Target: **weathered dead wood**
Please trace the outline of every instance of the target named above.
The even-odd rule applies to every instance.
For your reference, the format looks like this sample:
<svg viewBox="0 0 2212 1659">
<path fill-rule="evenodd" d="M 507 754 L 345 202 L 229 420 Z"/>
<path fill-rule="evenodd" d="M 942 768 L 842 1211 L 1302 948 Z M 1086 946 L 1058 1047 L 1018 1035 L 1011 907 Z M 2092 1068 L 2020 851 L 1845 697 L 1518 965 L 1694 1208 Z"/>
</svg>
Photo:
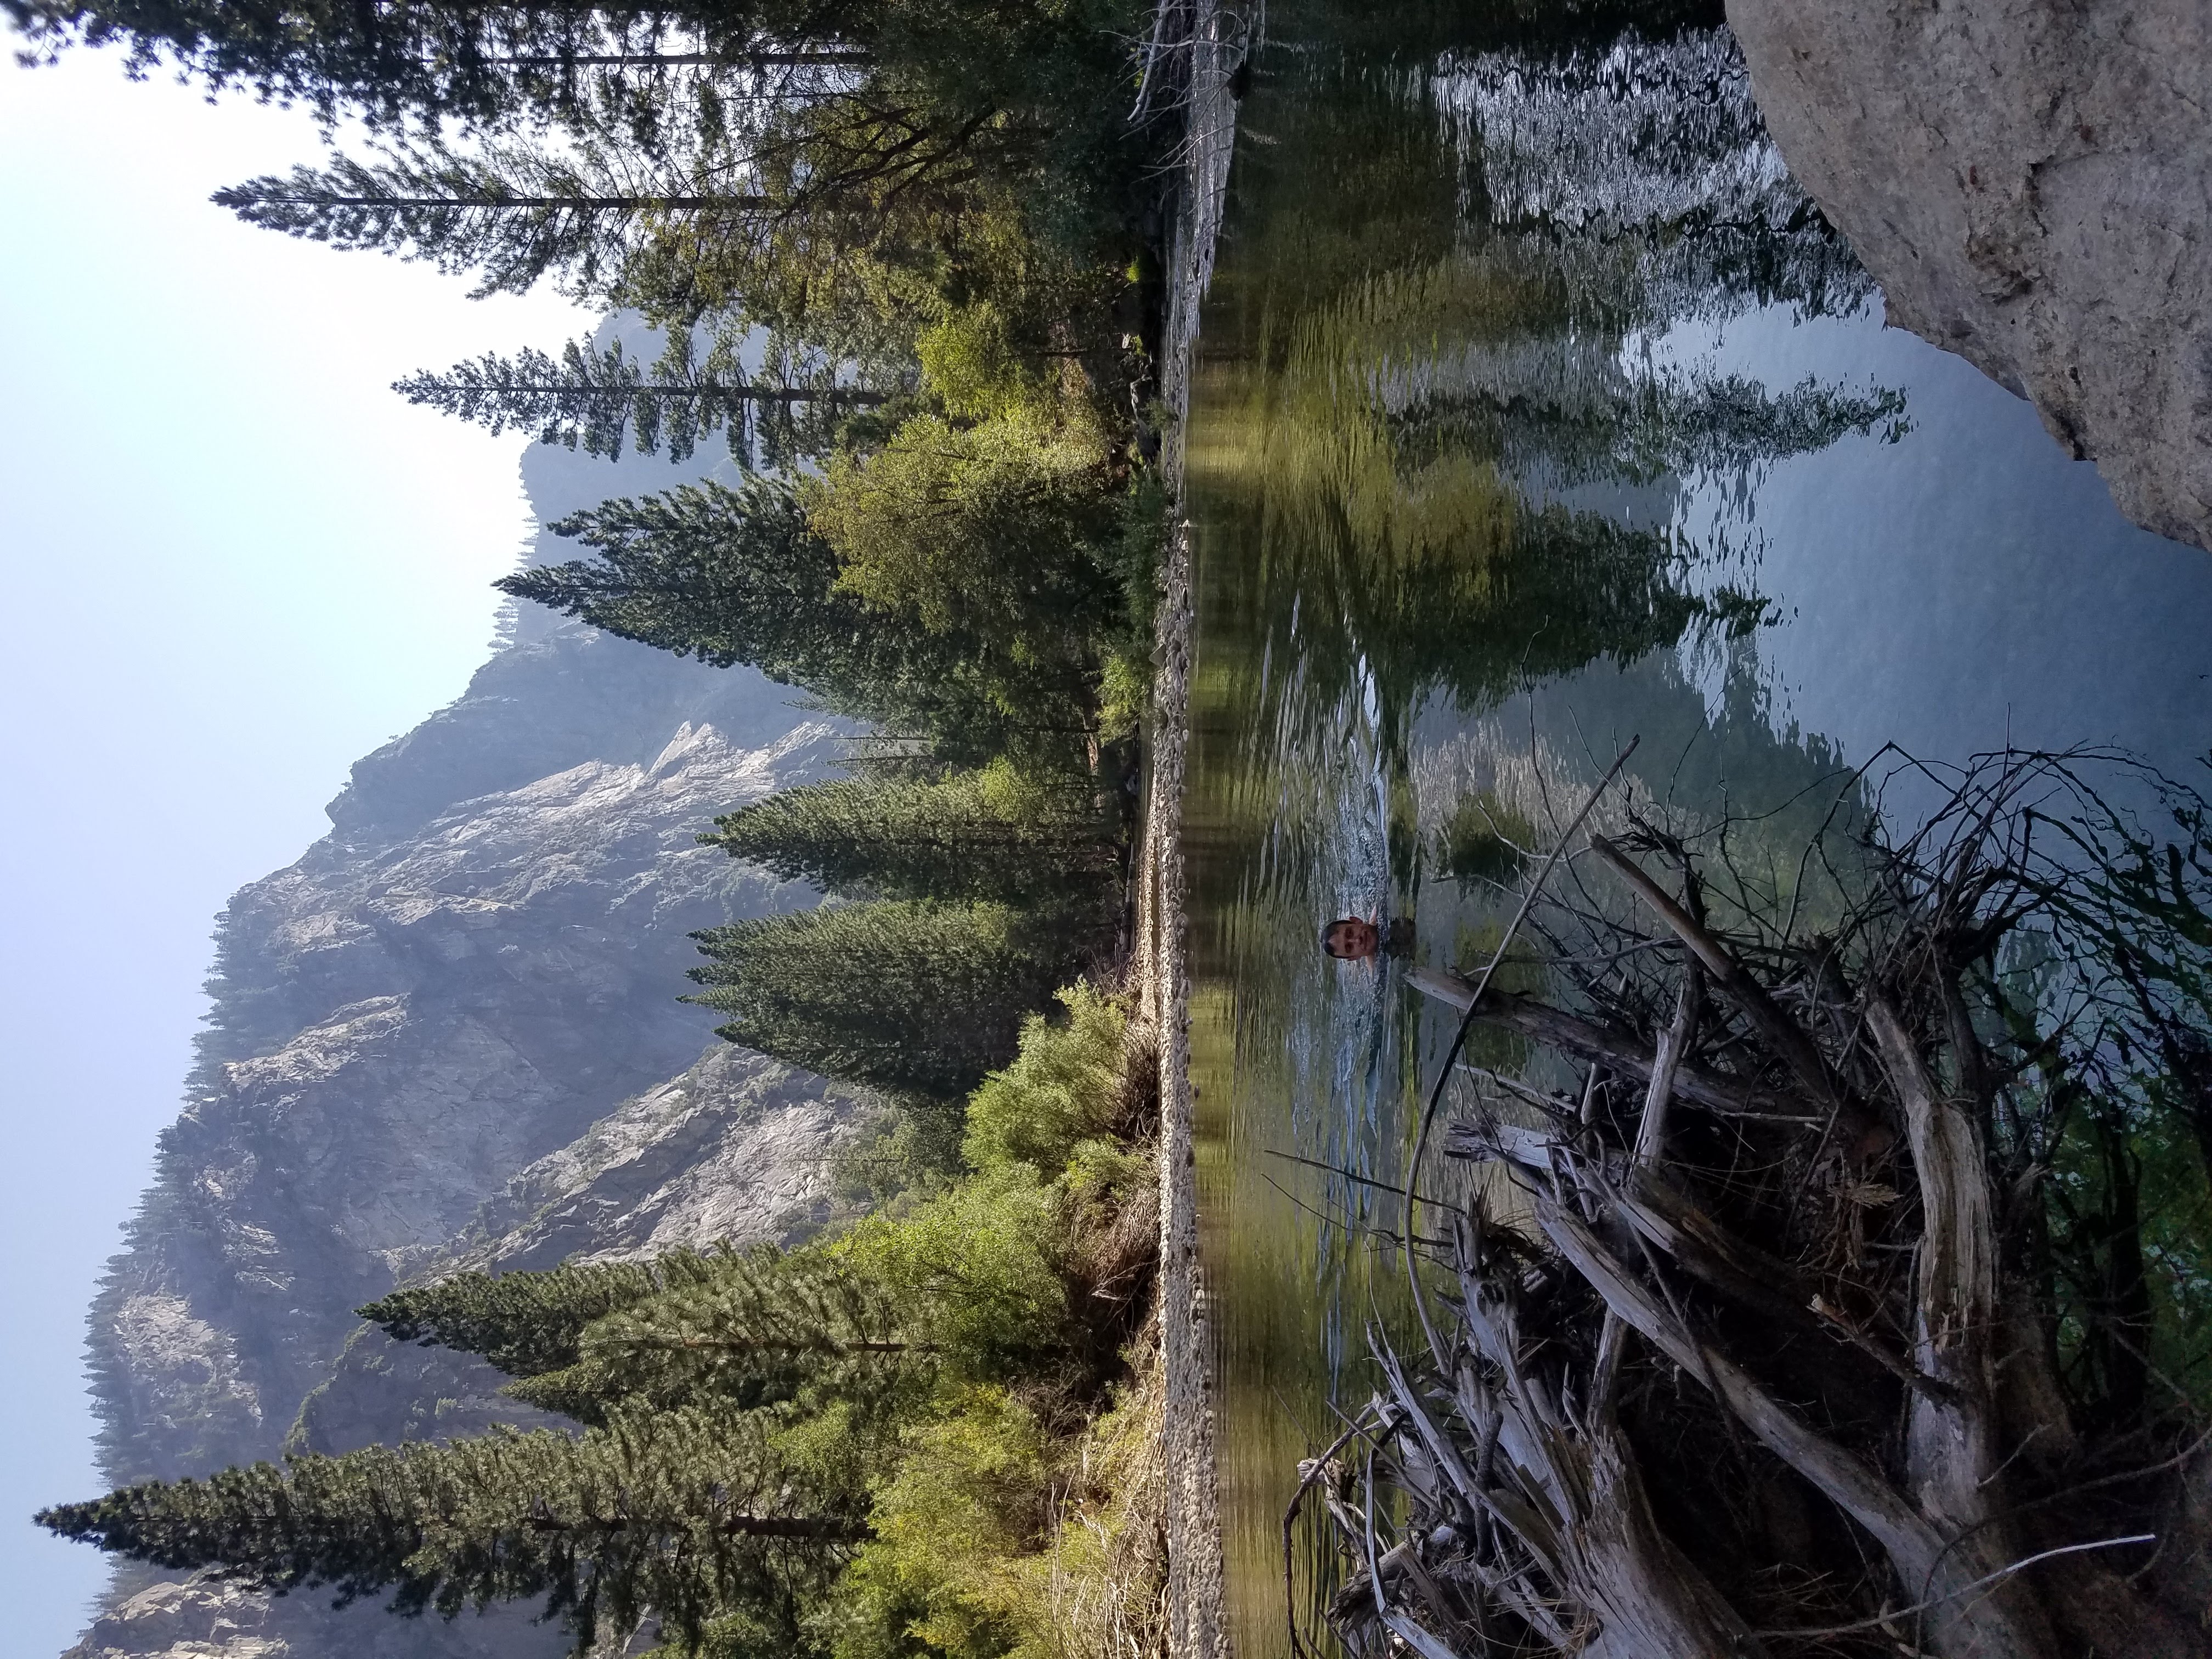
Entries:
<svg viewBox="0 0 2212 1659">
<path fill-rule="evenodd" d="M 1305 1647 L 1300 1634 L 1296 1592 L 1294 1531 L 1304 1498 L 1316 1485 L 1333 1480 L 1339 1473 L 1336 1457 L 1352 1442 L 1377 1427 L 1389 1428 L 1388 1419 L 1378 1425 L 1370 1424 L 1368 1412 L 1362 1411 L 1322 1454 L 1299 1463 L 1299 1482 L 1285 1508 L 1281 1522 L 1281 1540 L 1285 1593 L 1286 1630 L 1294 1659 L 1302 1655 Z"/>
<path fill-rule="evenodd" d="M 1979 1133 L 1966 1115 L 1940 1094 L 1892 1002 L 1878 991 L 1866 998 L 1867 1024 L 1905 1115 L 1909 1146 L 1920 1188 L 1923 1220 L 1916 1278 L 1914 1346 L 1917 1364 L 1950 1386 L 1951 1401 L 1916 1405 L 1907 1437 L 1907 1468 L 1923 1507 L 1954 1528 L 1980 1526 L 1991 1513 L 1988 1487 L 1997 1458 L 1988 1346 L 1996 1322 L 1996 1263 L 1993 1221 Z"/>
<path fill-rule="evenodd" d="M 2172 1142 L 2136 1135 L 2138 1122 L 2189 1123 L 2142 1058 L 2179 1070 L 2149 1028 L 2195 1020 L 2203 939 L 2161 916 L 2205 915 L 2212 836 L 2156 861 L 2131 838 L 2116 856 L 2150 897 L 2081 890 L 2065 859 L 2097 850 L 2086 838 L 2031 868 L 2027 831 L 1996 836 L 1992 805 L 2054 775 L 2049 758 L 2027 757 L 1960 791 L 1943 830 L 1872 853 L 1873 879 L 1821 902 L 1824 932 L 1794 940 L 1795 919 L 1751 923 L 1777 950 L 1753 957 L 1703 921 L 1693 843 L 1650 832 L 1683 860 L 1684 900 L 1601 842 L 1650 922 L 1560 903 L 1551 965 L 1601 964 L 1571 979 L 1574 1011 L 1416 969 L 1411 982 L 1462 1016 L 1510 1031 L 1578 1074 L 1571 1091 L 1486 1074 L 1481 1105 L 1449 1131 L 1445 1151 L 1509 1170 L 1508 1236 L 1459 1266 L 1468 1311 L 1447 1352 L 1429 1328 L 1433 1374 L 1394 1389 L 1419 1405 L 1377 1458 L 1420 1523 L 1384 1538 L 1389 1604 L 1460 1655 L 1663 1653 L 1674 1622 L 1727 1621 L 1680 1605 L 1654 1631 L 1599 1587 L 1625 1583 L 1640 1607 L 1653 1601 L 1638 1572 L 1656 1557 L 1625 1487 L 1604 1521 L 1585 1509 L 1613 1452 L 1660 1503 L 1674 1545 L 1791 1652 L 1893 1645 L 1936 1659 L 2151 1659 L 2211 1650 L 2212 1499 L 2172 1500 L 2200 1447 L 2190 1401 L 2144 1407 L 2145 1320 L 2111 1293 L 2145 1248 L 2133 1164 Z M 2033 985 L 1990 970 L 1995 940 L 2040 906 L 2051 927 L 2035 943 L 2070 972 Z M 1622 945 L 1669 952 L 1725 1011 L 1701 1036 L 1663 957 L 1617 968 Z M 1834 1376 L 1808 1337 L 1854 1347 L 1888 1375 Z M 1644 1095 L 1635 1125 L 1595 1105 L 1598 1077 Z M 1369 1613 L 1352 1644 L 1374 1659 L 1408 1644 Z M 1720 846 L 1740 902 L 1762 902 Z M 1476 1206 L 1458 1243 L 1498 1225 Z M 1695 1158 L 1671 1162 L 1696 1112 Z M 1462 1487 L 1477 1494 L 1471 1524 L 1450 1504 Z M 2061 1331 L 2079 1335 L 2079 1356 L 2059 1366 Z M 1642 1337 L 1655 1363 L 1629 1364 Z"/>
<path fill-rule="evenodd" d="M 1947 1383 L 1915 1368 L 1906 1358 L 1848 1322 L 1819 1296 L 1812 1282 L 1794 1266 L 1739 1238 L 1658 1172 L 1626 1169 L 1619 1158 L 1596 1158 L 1547 1131 L 1491 1121 L 1457 1127 L 1447 1136 L 1447 1154 L 1474 1161 L 1499 1160 L 1543 1175 L 1581 1166 L 1584 1185 L 1594 1174 L 1604 1200 L 1651 1246 L 1663 1251 L 1701 1282 L 1737 1304 L 1799 1333 L 1840 1340 L 1870 1359 L 1905 1386 L 1939 1399 L 1950 1397 Z M 1599 1347 L 1602 1388 L 1606 1334 L 1616 1328 L 1609 1311 Z"/>
<path fill-rule="evenodd" d="M 1603 1062 L 1648 1085 L 1656 1061 L 1656 1051 L 1630 1036 L 1540 1002 L 1494 988 L 1486 991 L 1474 1015 L 1478 1023 L 1495 1025 L 1585 1060 Z M 1714 1075 L 1686 1061 L 1677 1062 L 1674 1074 L 1672 1096 L 1723 1115 L 1787 1114 L 1793 1102 Z M 1406 983 L 1434 1000 L 1465 1013 L 1474 1006 L 1474 987 L 1461 976 L 1442 970 L 1417 966 L 1406 969 Z"/>
<path fill-rule="evenodd" d="M 2039 1633 L 1974 1589 L 1988 1570 L 1894 1488 L 1876 1468 L 1804 1423 L 1739 1365 L 1699 1341 L 1581 1219 L 1540 1194 L 1535 1207 L 1543 1232 L 1615 1312 L 1712 1394 L 1765 1448 L 1863 1526 L 1887 1554 L 1902 1583 L 1918 1590 L 1933 1606 L 1927 1618 L 1936 1651 L 1954 1659 L 2033 1658 L 2054 1652 L 2046 1627 Z"/>
<path fill-rule="evenodd" d="M 1599 1627 L 1607 1651 L 1673 1659 L 1757 1659 L 1765 1650 L 1737 1612 L 1657 1526 L 1632 1450 L 1609 1415 L 1571 1416 L 1523 1365 L 1510 1309 L 1498 1305 L 1471 1274 L 1462 1272 L 1462 1337 L 1501 1382 L 1493 1388 L 1471 1364 L 1458 1367 L 1454 1399 L 1468 1443 L 1487 1449 L 1474 1468 L 1389 1349 L 1376 1348 L 1395 1419 L 1411 1430 L 1424 1454 L 1437 1513 L 1471 1532 L 1486 1516 L 1511 1534 L 1537 1574 L 1522 1573 L 1507 1604 L 1532 1611 L 1551 1598 L 1580 1607 Z M 1384 1621 L 1402 1639 L 1415 1639 L 1396 1622 Z M 1485 1577 L 1493 1592 L 1502 1587 L 1494 1572 Z"/>
<path fill-rule="evenodd" d="M 1916 1274 L 1914 1357 L 1917 1368 L 1945 1384 L 1945 1395 L 1917 1394 L 1911 1398 L 1906 1431 L 1905 1473 L 1921 1510 L 1956 1538 L 1954 1556 L 1986 1574 L 2016 1555 L 2009 1527 L 2003 1525 L 2001 1456 L 1990 1343 L 1997 1328 L 1997 1246 L 1980 1132 L 1968 1115 L 1942 1093 L 1888 996 L 1875 988 L 1864 999 L 1867 1024 L 1905 1118 L 1908 1143 L 1920 1188 L 1923 1223 Z M 2011 1651 L 2027 1659 L 2057 1651 L 2056 1637 L 2029 1585 L 2009 1577 L 1987 1591 L 1990 1607 L 2007 1619 Z M 1954 1615 L 1941 1608 L 1930 1615 L 1939 1650 L 1966 1651 L 1944 1638 Z"/>
<path fill-rule="evenodd" d="M 1676 1076 L 1694 1041 L 1702 997 L 1702 975 L 1693 964 L 1684 971 L 1673 1019 L 1657 1042 L 1632 1156 L 1637 1168 L 1650 1168 L 1662 1162 Z"/>
<path fill-rule="evenodd" d="M 1678 991 L 1675 1013 L 1657 1043 L 1630 1162 L 1628 1186 L 1635 1186 L 1641 1173 L 1654 1170 L 1664 1158 L 1675 1075 L 1694 1041 L 1702 994 L 1701 973 L 1694 963 L 1686 966 Z M 1593 1410 L 1601 1418 L 1610 1414 L 1620 1368 L 1627 1346 L 1628 1328 L 1608 1309 L 1601 1326 L 1593 1383 Z"/>
<path fill-rule="evenodd" d="M 1882 1150 L 1887 1127 L 1850 1094 L 1831 1069 L 1814 1040 L 1718 940 L 1616 845 L 1601 836 L 1592 836 L 1591 847 L 1683 943 L 1712 978 L 1717 989 L 1735 1005 L 1763 1042 L 1784 1061 L 1802 1089 L 1823 1109 L 1832 1114 L 1853 1155 L 1863 1158 Z"/>
<path fill-rule="evenodd" d="M 1571 1486 L 1579 1501 L 1579 1522 L 1568 1534 L 1578 1559 L 1576 1570 L 1602 1621 L 1602 1650 L 1622 1656 L 1657 1656 L 1668 1659 L 1703 1659 L 1706 1656 L 1753 1659 L 1767 1651 L 1735 1610 L 1658 1528 L 1634 1457 L 1617 1427 L 1593 1426 L 1560 1457 L 1562 1486 Z"/>
<path fill-rule="evenodd" d="M 2039 1470 L 2054 1470 L 2072 1463 L 2078 1456 L 2080 1440 L 2058 1374 L 2054 1342 L 2028 1283 L 2020 1275 L 2000 1275 L 1999 1326 L 1992 1339 L 1991 1366 L 2001 1436 L 2023 1462 Z"/>
</svg>

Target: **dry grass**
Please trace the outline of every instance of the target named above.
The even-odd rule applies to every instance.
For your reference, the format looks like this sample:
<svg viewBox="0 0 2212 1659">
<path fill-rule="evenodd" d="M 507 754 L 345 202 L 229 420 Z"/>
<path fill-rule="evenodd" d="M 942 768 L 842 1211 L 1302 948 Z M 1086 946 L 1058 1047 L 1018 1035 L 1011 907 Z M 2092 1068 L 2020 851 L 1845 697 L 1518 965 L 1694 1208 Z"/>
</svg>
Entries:
<svg viewBox="0 0 2212 1659">
<path fill-rule="evenodd" d="M 1163 1659 L 1166 1652 L 1167 1540 L 1163 1522 L 1167 1474 L 1161 1450 L 1166 1397 L 1157 1317 L 1146 1320 L 1129 1352 L 1135 1373 L 1112 1409 L 1094 1421 L 1082 1436 L 1058 1503 L 1050 1542 L 1040 1563 L 1041 1625 L 1055 1659 Z"/>
</svg>

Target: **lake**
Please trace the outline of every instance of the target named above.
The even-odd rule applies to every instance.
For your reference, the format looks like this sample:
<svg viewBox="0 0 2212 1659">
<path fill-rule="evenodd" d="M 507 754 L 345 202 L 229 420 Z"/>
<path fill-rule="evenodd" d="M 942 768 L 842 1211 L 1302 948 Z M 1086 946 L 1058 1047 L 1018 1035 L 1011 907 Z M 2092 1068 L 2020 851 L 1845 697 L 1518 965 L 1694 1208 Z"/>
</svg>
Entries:
<svg viewBox="0 0 2212 1659">
<path fill-rule="evenodd" d="M 2118 515 L 2094 467 L 2069 460 L 2027 406 L 1959 359 L 1883 325 L 1881 295 L 1788 177 L 1724 31 L 1690 24 L 1662 38 L 1517 26 L 1508 6 L 1376 15 L 1348 9 L 1276 8 L 1246 101 L 1186 434 L 1198 613 L 1187 829 L 1192 884 L 1193 1050 L 1205 1249 L 1218 1346 L 1222 1492 L 1234 1635 L 1243 1659 L 1286 1651 L 1279 1519 L 1301 1457 L 1330 1438 L 1367 1387 L 1364 1329 L 1397 1308 L 1397 1195 L 1412 1121 L 1450 1028 L 1405 988 L 1402 963 L 1339 964 L 1317 947 L 1334 915 L 1412 918 L 1415 961 L 1478 967 L 1498 935 L 1507 842 L 1554 834 L 1632 737 L 1631 789 L 1674 811 L 1741 822 L 1745 857 L 1776 866 L 1838 815 L 1909 823 L 1941 790 L 1900 757 L 1940 768 L 1997 748 L 2118 744 L 2200 785 L 2212 731 L 2212 556 L 2141 532 Z"/>
</svg>

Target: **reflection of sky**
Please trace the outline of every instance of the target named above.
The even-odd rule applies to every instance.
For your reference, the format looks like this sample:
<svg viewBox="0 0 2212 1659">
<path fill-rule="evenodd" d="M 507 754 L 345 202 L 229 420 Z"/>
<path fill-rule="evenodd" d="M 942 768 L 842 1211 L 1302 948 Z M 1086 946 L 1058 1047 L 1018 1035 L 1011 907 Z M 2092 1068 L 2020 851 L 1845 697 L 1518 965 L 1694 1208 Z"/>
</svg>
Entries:
<svg viewBox="0 0 2212 1659">
<path fill-rule="evenodd" d="M 1757 635 L 1776 723 L 1827 735 L 1855 762 L 1893 741 L 1920 757 L 1955 761 L 2006 744 L 2045 748 L 2116 742 L 2179 775 L 2212 744 L 2212 555 L 2136 529 L 2117 512 L 2093 465 L 2068 460 L 2031 409 L 1961 360 L 1869 315 L 1797 323 L 1777 307 L 1715 328 L 1686 324 L 1667 338 L 1668 352 L 1787 387 L 1809 374 L 1857 390 L 1872 380 L 1905 392 L 1911 430 L 1895 446 L 1850 435 L 1825 452 L 1778 462 L 1751 489 L 1747 514 L 1719 483 L 1698 483 L 1686 493 L 1678 523 L 1702 541 L 1717 526 L 1753 527 L 1759 554 L 1750 580 L 1776 604 L 1780 623 Z"/>
<path fill-rule="evenodd" d="M 1468 708 L 1441 690 L 1420 702 L 1403 734 L 1379 734 L 1373 697 L 1308 698 L 1296 619 L 1268 640 L 1259 698 L 1237 687 L 1236 805 L 1225 825 L 1267 825 L 1255 857 L 1227 847 L 1237 886 L 1197 882 L 1193 914 L 1230 939 L 1202 974 L 1235 988 L 1238 1072 L 1207 1133 L 1220 1136 L 1209 1212 L 1225 1373 L 1224 1440 L 1233 1471 L 1270 1446 L 1269 1412 L 1317 1427 L 1376 1284 L 1395 1285 L 1395 1262 L 1345 1249 L 1346 1229 L 1318 1224 L 1270 1191 L 1288 1184 L 1333 1213 L 1395 1220 L 1389 1193 L 1267 1161 L 1280 1147 L 1396 1187 L 1413 1102 L 1435 1078 L 1454 1020 L 1402 993 L 1402 975 L 1322 963 L 1310 930 L 1326 915 L 1395 905 L 1415 912 L 1423 963 L 1479 964 L 1510 902 L 1438 871 L 1444 826 L 1471 796 L 1541 826 L 1562 824 L 1616 751 L 1638 738 L 1632 782 L 1692 820 L 1736 817 L 1735 857 L 1793 882 L 1802 849 L 1851 786 L 1837 762 L 1868 762 L 1887 744 L 1951 763 L 1998 746 L 2122 743 L 2177 773 L 2212 742 L 2212 555 L 2150 537 L 2118 517 L 2093 468 L 2068 462 L 2026 406 L 1964 363 L 1866 314 L 1798 325 L 1782 309 L 1711 320 L 1739 302 L 1689 237 L 1644 274 L 1653 314 L 1703 313 L 1656 339 L 1490 338 L 1477 326 L 1376 361 L 1363 385 L 1389 412 L 1415 418 L 1438 392 L 1559 416 L 1542 430 L 1504 425 L 1505 469 L 1524 496 L 1637 528 L 1674 526 L 1698 553 L 1688 580 L 1769 597 L 1778 621 L 1733 649 L 1699 631 L 1676 653 L 1595 660 L 1491 708 Z M 1705 53 L 1725 52 L 1717 34 L 1638 52 L 1635 74 L 1554 86 L 1503 55 L 1460 61 L 1431 87 L 1463 157 L 1477 151 L 1495 220 L 1541 213 L 1571 225 L 1660 222 L 1709 206 L 1723 220 L 1781 216 L 1798 199 L 1758 128 L 1745 83 Z M 1602 422 L 1653 371 L 1668 392 L 1744 376 L 1780 394 L 1810 377 L 1844 394 L 1901 390 L 1913 428 L 1896 444 L 1856 436 L 1741 477 L 1595 480 L 1547 460 L 1544 447 L 1577 416 Z M 1279 1605 L 1279 1513 L 1232 1483 L 1224 1512 L 1233 1571 L 1272 1613 Z M 1784 238 L 1792 268 L 1832 293 L 1862 291 L 1831 245 Z M 1248 645 L 1273 618 L 1205 606 L 1200 647 Z M 1192 763 L 1198 799 L 1221 780 L 1201 739 Z M 1896 789 L 1882 805 L 1923 811 L 1933 792 Z M 1272 1345 L 1290 1329 L 1309 1346 L 1310 1365 Z M 1254 237 L 1224 246 L 1229 269 L 1263 244 Z M 1318 516 L 1256 532 L 1320 534 Z M 1717 105 L 1692 95 L 1717 75 Z M 1214 413 L 1200 393 L 1194 431 Z"/>
</svg>

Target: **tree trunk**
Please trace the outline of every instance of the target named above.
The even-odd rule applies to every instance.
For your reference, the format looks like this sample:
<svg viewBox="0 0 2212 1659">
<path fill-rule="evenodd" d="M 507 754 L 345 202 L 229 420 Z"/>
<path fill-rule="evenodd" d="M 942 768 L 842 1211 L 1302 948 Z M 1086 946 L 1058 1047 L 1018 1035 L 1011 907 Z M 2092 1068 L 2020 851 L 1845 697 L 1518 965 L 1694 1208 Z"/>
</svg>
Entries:
<svg viewBox="0 0 2212 1659">
<path fill-rule="evenodd" d="M 1997 1251 L 1982 1137 L 1969 1115 L 1941 1094 L 1892 1002 L 1878 989 L 1866 997 L 1866 1019 L 1906 1118 L 1907 1139 L 1919 1185 L 1923 1218 L 1915 1296 L 1914 1361 L 1921 1371 L 1945 1385 L 1944 1395 L 1916 1391 L 1910 1398 L 1905 1446 L 1906 1479 L 1922 1512 L 1953 1540 L 1938 1571 L 1947 1582 L 1986 1577 L 2020 1557 L 2005 1520 L 1990 1340 L 1997 1328 Z M 2031 1659 L 2057 1654 L 2055 1635 L 2027 1581 L 2011 1574 L 1976 1596 L 1963 1595 L 1941 1601 L 1925 1616 L 1936 1650 L 1945 1655 L 2011 1655 Z"/>
</svg>

